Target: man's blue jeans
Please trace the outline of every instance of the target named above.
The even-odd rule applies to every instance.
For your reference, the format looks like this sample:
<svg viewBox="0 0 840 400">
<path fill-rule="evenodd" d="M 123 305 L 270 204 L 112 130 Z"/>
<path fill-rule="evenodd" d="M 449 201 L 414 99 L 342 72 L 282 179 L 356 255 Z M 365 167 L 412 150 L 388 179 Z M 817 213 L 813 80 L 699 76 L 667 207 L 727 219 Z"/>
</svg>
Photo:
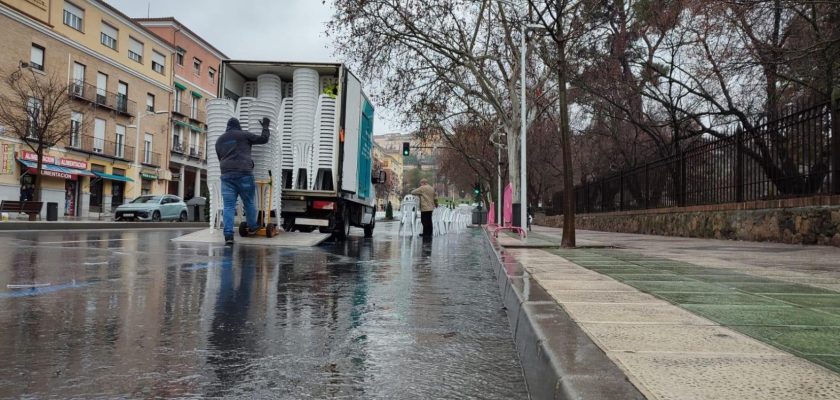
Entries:
<svg viewBox="0 0 840 400">
<path fill-rule="evenodd" d="M 258 230 L 257 217 L 257 212 L 255 204 L 256 186 L 254 177 L 250 174 L 228 173 L 221 176 L 221 185 L 224 208 L 223 220 L 224 226 L 223 230 L 225 238 L 231 238 L 234 234 L 234 228 L 235 210 L 237 201 L 237 197 L 241 198 L 244 206 L 247 224 L 250 230 Z"/>
</svg>

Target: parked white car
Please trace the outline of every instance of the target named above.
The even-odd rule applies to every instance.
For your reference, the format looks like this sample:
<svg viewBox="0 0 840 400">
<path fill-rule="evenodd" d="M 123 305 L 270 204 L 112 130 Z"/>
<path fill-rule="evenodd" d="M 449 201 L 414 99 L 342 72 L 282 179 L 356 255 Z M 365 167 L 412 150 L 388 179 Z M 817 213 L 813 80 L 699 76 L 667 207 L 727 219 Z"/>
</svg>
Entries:
<svg viewBox="0 0 840 400">
<path fill-rule="evenodd" d="M 171 195 L 146 195 L 135 198 L 132 202 L 118 206 L 113 214 L 116 221 L 129 221 L 133 220 L 144 221 L 161 221 L 165 220 L 186 222 L 188 218 L 187 206 L 183 200 L 177 196 Z"/>
</svg>

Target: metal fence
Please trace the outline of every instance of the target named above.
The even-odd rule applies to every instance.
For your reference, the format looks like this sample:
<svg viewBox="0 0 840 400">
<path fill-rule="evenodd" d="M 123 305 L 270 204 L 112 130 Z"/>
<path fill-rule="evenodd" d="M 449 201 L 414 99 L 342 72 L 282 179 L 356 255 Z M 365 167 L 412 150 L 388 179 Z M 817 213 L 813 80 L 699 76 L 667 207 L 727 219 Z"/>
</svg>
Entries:
<svg viewBox="0 0 840 400">
<path fill-rule="evenodd" d="M 838 121 L 833 120 L 830 102 L 809 107 L 799 107 L 779 118 L 765 118 L 750 131 L 738 129 L 721 138 L 701 137 L 693 141 L 683 149 L 677 149 L 675 155 L 604 177 L 592 179 L 575 188 L 576 210 L 580 213 L 588 213 L 718 204 L 762 200 L 768 200 L 840 193 L 840 137 L 833 137 L 832 132 L 837 130 Z M 554 212 L 563 213 L 563 192 L 555 193 Z M 839 105 L 834 115 L 840 114 Z"/>
</svg>

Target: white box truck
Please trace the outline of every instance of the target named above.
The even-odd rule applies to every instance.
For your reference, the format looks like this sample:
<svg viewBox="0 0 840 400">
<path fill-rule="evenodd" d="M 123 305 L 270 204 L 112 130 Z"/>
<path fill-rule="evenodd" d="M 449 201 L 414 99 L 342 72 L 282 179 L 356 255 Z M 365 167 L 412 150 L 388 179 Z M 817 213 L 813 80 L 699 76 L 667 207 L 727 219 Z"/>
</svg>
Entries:
<svg viewBox="0 0 840 400">
<path fill-rule="evenodd" d="M 282 80 L 283 104 L 277 131 L 271 134 L 283 136 L 281 171 L 272 171 L 275 177 L 281 177 L 282 193 L 281 215 L 283 228 L 288 232 L 293 231 L 311 232 L 317 229 L 324 233 L 332 233 L 341 238 L 348 236 L 351 225 L 363 228 L 366 237 L 372 236 L 375 224 L 375 191 L 373 185 L 380 182 L 383 174 L 373 172 L 373 106 L 363 91 L 361 83 L 343 63 L 318 63 L 224 60 L 221 65 L 218 97 L 236 101 L 241 97 L 257 97 L 257 81 L 261 75 L 269 74 L 278 76 Z M 294 82 L 295 71 L 302 68 L 318 72 L 320 91 L 311 152 L 313 161 L 309 171 L 294 168 L 290 133 L 293 118 Z"/>
</svg>

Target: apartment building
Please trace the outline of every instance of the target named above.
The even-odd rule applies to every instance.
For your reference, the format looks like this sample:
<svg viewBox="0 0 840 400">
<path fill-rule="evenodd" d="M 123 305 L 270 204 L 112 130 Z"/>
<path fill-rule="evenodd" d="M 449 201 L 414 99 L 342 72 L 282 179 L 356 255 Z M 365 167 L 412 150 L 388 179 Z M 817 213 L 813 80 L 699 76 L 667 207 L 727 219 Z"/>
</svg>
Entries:
<svg viewBox="0 0 840 400">
<path fill-rule="evenodd" d="M 67 218 L 107 214 L 116 206 L 143 194 L 161 194 L 167 191 L 171 175 L 168 168 L 169 105 L 173 94 L 172 63 L 176 48 L 119 11 L 100 0 L 0 0 L 0 32 L 4 32 L 4 40 L 0 42 L 0 74 L 6 75 L 20 68 L 27 68 L 46 77 L 59 77 L 70 85 L 69 95 L 73 97 L 73 131 L 67 141 L 51 148 L 42 172 L 42 201 L 57 202 Z M 0 171 L 0 199 L 19 199 L 21 187 L 38 171 L 32 165 L 33 155 L 26 144 L 14 138 L 0 134 L 0 149 L 3 162 Z M 7 162 L 11 156 L 15 162 Z"/>
<path fill-rule="evenodd" d="M 380 168 L 386 172 L 393 180 L 393 184 L 389 187 L 377 186 L 377 210 L 384 210 L 386 205 L 389 201 L 395 209 L 399 207 L 401 199 L 403 183 L 403 157 L 401 153 L 401 146 L 399 150 L 389 150 L 374 141 L 373 156 Z"/>
<path fill-rule="evenodd" d="M 222 59 L 227 58 L 223 53 L 174 18 L 157 18 L 135 19 L 135 21 L 167 41 L 176 51 L 174 64 L 173 99 L 169 109 L 172 113 L 171 138 L 169 145 L 170 162 L 168 166 L 173 178 L 167 191 L 187 199 L 206 193 L 207 159 L 208 155 L 215 156 L 212 142 L 209 146 L 206 142 L 206 101 L 217 97 L 219 81 L 218 73 Z"/>
</svg>

